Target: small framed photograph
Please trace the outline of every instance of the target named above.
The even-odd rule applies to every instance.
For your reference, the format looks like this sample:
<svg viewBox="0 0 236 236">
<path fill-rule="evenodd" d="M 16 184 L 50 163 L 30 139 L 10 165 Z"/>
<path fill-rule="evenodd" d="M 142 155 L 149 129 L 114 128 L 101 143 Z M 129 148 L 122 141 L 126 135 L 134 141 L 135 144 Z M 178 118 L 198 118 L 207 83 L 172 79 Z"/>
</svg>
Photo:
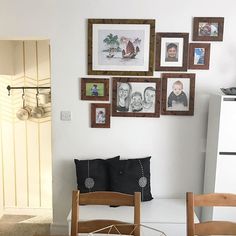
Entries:
<svg viewBox="0 0 236 236">
<path fill-rule="evenodd" d="M 119 77 L 113 78 L 112 85 L 113 83 L 112 92 L 113 90 L 112 99 L 112 116 L 135 117 L 160 117 L 160 101 L 161 83 L 161 79 L 157 78 L 132 78 Z"/>
<path fill-rule="evenodd" d="M 91 106 L 91 127 L 94 128 L 110 128 L 110 104 L 106 103 L 92 103 Z"/>
<path fill-rule="evenodd" d="M 153 75 L 154 51 L 155 29 L 155 20 L 147 19 L 88 19 L 88 75 Z"/>
<path fill-rule="evenodd" d="M 205 70 L 209 69 L 210 53 L 210 43 L 190 43 L 189 52 L 189 59 L 188 68 L 191 69 L 198 69 Z"/>
<path fill-rule="evenodd" d="M 194 17 L 193 24 L 193 41 L 223 41 L 224 20 L 224 18 L 222 17 Z"/>
<path fill-rule="evenodd" d="M 86 78 L 81 78 L 81 99 L 84 100 L 93 100 L 108 101 L 109 99 L 109 79 L 104 79 Z"/>
<path fill-rule="evenodd" d="M 156 36 L 156 53 L 155 70 L 158 71 L 187 71 L 188 50 L 189 34 L 187 33 L 157 33 Z"/>
<path fill-rule="evenodd" d="M 161 114 L 166 115 L 193 115 L 194 113 L 194 107 L 195 85 L 195 74 L 189 73 L 163 73 L 162 76 L 162 105 Z"/>
</svg>

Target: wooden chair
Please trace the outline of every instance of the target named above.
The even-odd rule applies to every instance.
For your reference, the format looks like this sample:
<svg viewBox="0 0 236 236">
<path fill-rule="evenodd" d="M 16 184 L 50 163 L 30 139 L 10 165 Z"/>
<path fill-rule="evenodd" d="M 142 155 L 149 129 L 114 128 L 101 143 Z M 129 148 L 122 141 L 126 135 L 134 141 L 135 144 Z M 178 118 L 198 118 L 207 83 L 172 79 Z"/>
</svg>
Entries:
<svg viewBox="0 0 236 236">
<path fill-rule="evenodd" d="M 123 224 L 118 230 L 123 234 L 128 234 L 138 236 L 140 236 L 140 209 L 141 193 L 136 191 L 134 195 L 125 194 L 114 192 L 99 192 L 81 193 L 78 191 L 73 191 L 72 196 L 72 208 L 71 231 L 71 236 L 77 236 L 78 233 L 89 233 L 108 226 L 116 224 Z M 79 221 L 79 205 L 84 205 L 82 204 L 89 205 L 97 205 L 120 206 L 134 206 L 134 220 L 133 224 L 131 223 L 123 222 L 115 220 L 96 220 L 98 219 L 87 221 Z M 110 233 L 115 234 L 120 234 L 116 229 L 112 227 L 112 230 L 108 229 L 98 232 L 101 233 L 106 234 Z"/>
<path fill-rule="evenodd" d="M 236 207 L 236 194 L 231 194 L 217 193 L 207 194 L 195 195 L 191 192 L 187 192 L 186 196 L 187 216 L 187 236 L 202 235 L 236 235 L 236 223 L 228 221 L 211 221 L 196 223 L 194 223 L 194 207 L 207 207 L 219 206 Z M 235 215 L 235 219 L 236 221 L 236 217 Z"/>
</svg>

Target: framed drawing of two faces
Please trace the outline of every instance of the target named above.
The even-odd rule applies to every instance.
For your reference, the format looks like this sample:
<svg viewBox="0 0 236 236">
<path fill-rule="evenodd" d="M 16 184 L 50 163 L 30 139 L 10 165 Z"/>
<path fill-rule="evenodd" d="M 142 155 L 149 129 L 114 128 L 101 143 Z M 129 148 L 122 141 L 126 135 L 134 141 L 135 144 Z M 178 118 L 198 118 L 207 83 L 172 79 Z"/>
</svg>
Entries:
<svg viewBox="0 0 236 236">
<path fill-rule="evenodd" d="M 155 70 L 158 71 L 187 71 L 188 53 L 188 48 L 189 34 L 187 33 L 157 33 L 156 36 L 156 55 Z"/>
<path fill-rule="evenodd" d="M 155 27 L 155 20 L 123 19 L 88 19 L 88 74 L 99 75 L 134 75 L 138 76 L 153 75 L 154 51 Z"/>
<path fill-rule="evenodd" d="M 161 111 L 163 115 L 193 115 L 194 111 L 194 105 L 195 83 L 195 74 L 187 73 L 163 73 L 162 76 L 162 111 Z"/>
</svg>

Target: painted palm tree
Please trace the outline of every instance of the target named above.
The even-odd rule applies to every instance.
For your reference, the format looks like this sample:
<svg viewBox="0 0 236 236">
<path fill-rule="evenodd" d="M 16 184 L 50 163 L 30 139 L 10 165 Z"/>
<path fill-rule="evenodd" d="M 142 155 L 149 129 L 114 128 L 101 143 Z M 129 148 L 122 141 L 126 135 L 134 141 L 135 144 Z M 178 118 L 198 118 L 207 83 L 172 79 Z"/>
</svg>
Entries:
<svg viewBox="0 0 236 236">
<path fill-rule="evenodd" d="M 118 36 L 117 35 L 113 35 L 111 32 L 103 41 L 108 47 L 108 52 L 110 53 L 106 56 L 109 58 L 111 58 L 114 56 L 115 50 L 116 52 L 119 46 Z"/>
</svg>

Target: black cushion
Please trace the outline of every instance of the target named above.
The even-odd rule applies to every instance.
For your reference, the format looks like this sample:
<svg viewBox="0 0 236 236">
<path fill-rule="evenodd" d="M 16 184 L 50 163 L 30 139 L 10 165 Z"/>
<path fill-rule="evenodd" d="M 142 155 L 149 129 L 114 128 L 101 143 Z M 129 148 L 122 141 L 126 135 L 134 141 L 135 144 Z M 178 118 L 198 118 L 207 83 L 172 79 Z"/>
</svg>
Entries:
<svg viewBox="0 0 236 236">
<path fill-rule="evenodd" d="M 76 168 L 77 183 L 77 187 L 80 191 L 82 193 L 97 191 L 108 191 L 110 183 L 109 182 L 109 176 L 108 163 L 111 163 L 116 160 L 119 160 L 119 156 L 116 157 L 108 159 L 100 159 L 82 160 L 74 159 L 75 164 Z"/>
<path fill-rule="evenodd" d="M 153 199 L 151 192 L 150 185 L 150 160 L 151 156 L 146 158 L 134 159 L 121 160 L 117 160 L 109 163 L 110 185 L 110 190 L 113 191 L 125 193 L 130 194 L 134 194 L 134 192 L 141 192 L 141 201 L 148 201 Z"/>
</svg>

